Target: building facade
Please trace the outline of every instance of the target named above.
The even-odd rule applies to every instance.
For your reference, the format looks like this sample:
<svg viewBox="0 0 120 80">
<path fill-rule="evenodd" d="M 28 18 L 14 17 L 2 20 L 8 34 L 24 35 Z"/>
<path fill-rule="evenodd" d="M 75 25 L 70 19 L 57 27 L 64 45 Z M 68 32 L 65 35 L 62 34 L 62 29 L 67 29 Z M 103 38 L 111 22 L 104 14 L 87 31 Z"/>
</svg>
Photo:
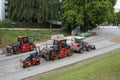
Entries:
<svg viewBox="0 0 120 80">
<path fill-rule="evenodd" d="M 7 10 L 8 6 L 7 8 L 8 1 L 6 0 L 0 0 L 0 20 L 4 20 L 7 14 Z"/>
</svg>

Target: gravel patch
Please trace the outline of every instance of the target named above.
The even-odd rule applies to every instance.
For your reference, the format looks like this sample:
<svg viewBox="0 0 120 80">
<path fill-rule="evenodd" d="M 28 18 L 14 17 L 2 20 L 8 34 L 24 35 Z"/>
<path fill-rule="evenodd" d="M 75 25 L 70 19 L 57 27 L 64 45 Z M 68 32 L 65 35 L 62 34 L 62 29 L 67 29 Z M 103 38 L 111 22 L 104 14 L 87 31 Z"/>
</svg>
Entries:
<svg viewBox="0 0 120 80">
<path fill-rule="evenodd" d="M 116 36 L 114 37 L 110 40 L 111 42 L 120 43 L 120 36 Z"/>
</svg>

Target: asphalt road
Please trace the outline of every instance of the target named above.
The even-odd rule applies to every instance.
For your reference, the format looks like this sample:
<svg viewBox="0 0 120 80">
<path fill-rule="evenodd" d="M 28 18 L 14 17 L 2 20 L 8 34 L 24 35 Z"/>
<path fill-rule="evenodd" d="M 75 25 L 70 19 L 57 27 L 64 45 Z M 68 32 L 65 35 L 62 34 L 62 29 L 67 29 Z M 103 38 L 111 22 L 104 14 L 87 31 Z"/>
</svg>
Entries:
<svg viewBox="0 0 120 80">
<path fill-rule="evenodd" d="M 52 70 L 58 68 L 71 64 L 76 63 L 76 62 L 84 60 L 92 57 L 97 56 L 101 54 L 103 54 L 107 52 L 115 49 L 120 48 L 120 43 L 111 42 L 110 40 L 116 36 L 120 37 L 120 29 L 118 28 L 112 28 L 114 29 L 110 28 L 109 29 L 107 28 L 101 28 L 103 27 L 96 29 L 94 30 L 97 31 L 98 35 L 97 36 L 93 36 L 85 39 L 87 40 L 85 41 L 89 41 L 92 44 L 96 45 L 96 47 L 97 49 L 93 51 L 82 53 L 84 54 L 79 54 L 77 53 L 70 57 L 63 58 L 59 60 L 53 61 L 46 61 L 43 59 L 41 59 L 41 64 L 36 66 L 34 66 L 24 69 L 20 67 L 20 62 L 19 60 L 24 58 L 28 56 L 30 52 L 16 55 L 10 56 L 0 55 L 0 80 L 20 80 L 28 77 L 33 76 L 37 74 Z M 42 45 L 43 47 L 43 44 L 36 44 L 38 45 Z"/>
</svg>

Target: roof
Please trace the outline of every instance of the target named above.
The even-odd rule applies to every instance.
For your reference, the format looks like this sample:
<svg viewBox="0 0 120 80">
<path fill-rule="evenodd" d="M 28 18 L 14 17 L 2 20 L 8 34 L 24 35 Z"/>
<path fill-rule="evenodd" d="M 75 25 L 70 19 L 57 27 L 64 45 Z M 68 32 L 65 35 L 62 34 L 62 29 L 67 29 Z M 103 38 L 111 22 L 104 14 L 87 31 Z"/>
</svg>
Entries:
<svg viewBox="0 0 120 80">
<path fill-rule="evenodd" d="M 28 36 L 18 36 L 18 38 L 21 38 L 26 37 Z"/>
<path fill-rule="evenodd" d="M 63 38 L 56 38 L 54 40 L 60 41 L 63 40 L 67 40 Z"/>
<path fill-rule="evenodd" d="M 84 37 L 75 36 L 74 38 L 80 39 L 84 39 Z"/>
</svg>

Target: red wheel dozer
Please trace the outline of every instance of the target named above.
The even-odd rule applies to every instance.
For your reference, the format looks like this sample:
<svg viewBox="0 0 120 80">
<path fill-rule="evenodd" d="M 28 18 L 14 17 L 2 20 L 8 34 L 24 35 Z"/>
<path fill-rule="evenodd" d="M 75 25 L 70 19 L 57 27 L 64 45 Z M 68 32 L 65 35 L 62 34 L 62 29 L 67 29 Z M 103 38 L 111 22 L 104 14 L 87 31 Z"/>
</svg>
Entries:
<svg viewBox="0 0 120 80">
<path fill-rule="evenodd" d="M 54 60 L 68 56 L 72 56 L 73 54 L 73 50 L 71 46 L 66 43 L 66 39 L 59 38 L 55 39 L 54 38 L 53 44 L 54 45 L 49 48 L 43 48 L 43 50 L 41 52 L 42 57 L 47 60 Z"/>
<path fill-rule="evenodd" d="M 18 42 L 8 45 L 6 48 L 7 55 L 16 54 L 24 52 L 26 52 L 34 50 L 35 46 L 35 44 L 33 42 L 29 41 L 28 37 L 23 36 L 19 36 L 18 38 Z"/>
<path fill-rule="evenodd" d="M 95 50 L 96 49 L 95 45 L 92 45 L 87 42 L 84 41 L 84 37 L 74 37 L 71 44 L 72 44 L 72 46 L 75 52 L 76 51 L 80 53 L 83 53 L 85 51 Z"/>
<path fill-rule="evenodd" d="M 26 68 L 32 66 L 41 64 L 40 63 L 41 57 L 40 52 L 41 54 L 39 46 L 37 50 L 37 46 L 35 49 L 36 49 L 36 52 L 32 53 L 26 58 L 24 60 L 20 60 L 21 67 Z"/>
</svg>

